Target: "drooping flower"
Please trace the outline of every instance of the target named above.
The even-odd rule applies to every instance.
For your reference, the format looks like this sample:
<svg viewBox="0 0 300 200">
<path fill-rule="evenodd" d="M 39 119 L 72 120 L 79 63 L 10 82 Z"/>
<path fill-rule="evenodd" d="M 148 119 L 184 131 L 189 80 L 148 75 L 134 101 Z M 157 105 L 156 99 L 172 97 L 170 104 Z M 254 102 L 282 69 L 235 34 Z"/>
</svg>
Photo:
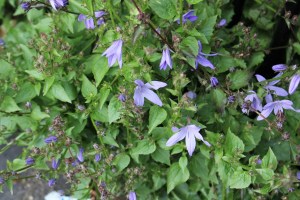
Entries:
<svg viewBox="0 0 300 200">
<path fill-rule="evenodd" d="M 277 72 L 281 72 L 286 70 L 287 68 L 288 67 L 284 64 L 278 64 L 273 66 L 272 67 L 273 71 Z"/>
<path fill-rule="evenodd" d="M 48 182 L 48 186 L 51 187 L 53 187 L 56 183 L 56 179 L 50 179 Z"/>
<path fill-rule="evenodd" d="M 5 41 L 4 40 L 0 38 L 0 46 L 4 46 L 5 45 Z"/>
<path fill-rule="evenodd" d="M 128 197 L 129 200 L 136 200 L 137 198 L 136 197 L 136 193 L 134 191 L 130 191 Z"/>
<path fill-rule="evenodd" d="M 298 112 L 300 112 L 300 110 L 297 110 L 292 107 L 293 103 L 292 101 L 288 100 L 279 100 L 281 101 L 276 101 L 268 103 L 264 106 L 260 116 L 258 116 L 257 120 L 263 120 L 263 119 L 268 117 L 274 109 L 274 114 L 276 115 L 282 113 L 283 113 L 283 109 L 292 110 Z"/>
<path fill-rule="evenodd" d="M 79 14 L 78 18 L 78 22 L 79 20 L 80 22 L 85 20 L 86 19 L 86 15 L 82 14 Z"/>
<path fill-rule="evenodd" d="M 83 154 L 84 150 L 83 148 L 80 148 L 79 153 L 77 153 L 77 157 L 78 161 L 83 162 L 84 162 L 84 158 Z"/>
<path fill-rule="evenodd" d="M 31 5 L 30 2 L 23 2 L 20 4 L 22 9 L 27 12 L 28 11 L 31 9 Z"/>
<path fill-rule="evenodd" d="M 197 96 L 195 92 L 191 91 L 190 91 L 186 93 L 186 96 L 190 99 L 195 99 Z"/>
<path fill-rule="evenodd" d="M 166 86 L 167 84 L 163 82 L 157 81 L 152 81 L 149 83 L 144 84 L 144 82 L 140 80 L 135 80 L 135 84 L 138 86 L 135 88 L 134 97 L 134 102 L 136 106 L 143 106 L 144 104 L 144 98 L 148 99 L 148 100 L 157 105 L 162 106 L 162 102 L 156 93 L 154 93 L 151 89 L 157 90 L 158 89 Z"/>
<path fill-rule="evenodd" d="M 84 21 L 86 29 L 94 29 L 95 27 L 93 18 L 87 18 L 89 19 L 85 19 L 85 21 Z"/>
<path fill-rule="evenodd" d="M 229 96 L 227 100 L 228 100 L 228 103 L 233 103 L 235 100 L 235 96 L 231 95 L 232 96 Z"/>
<path fill-rule="evenodd" d="M 101 155 L 99 154 L 95 154 L 95 162 L 99 162 L 101 159 Z"/>
<path fill-rule="evenodd" d="M 1 177 L 0 178 L 0 185 L 4 184 L 5 180 Z"/>
<path fill-rule="evenodd" d="M 172 62 L 170 54 L 170 51 L 168 47 L 166 47 L 163 51 L 162 60 L 161 58 L 160 66 L 160 70 L 166 70 L 167 68 L 168 65 L 171 70 L 172 68 Z"/>
<path fill-rule="evenodd" d="M 298 171 L 296 176 L 299 181 L 300 179 L 300 171 Z"/>
<path fill-rule="evenodd" d="M 282 88 L 275 86 L 274 85 L 278 83 L 281 80 L 275 80 L 270 82 L 265 86 L 264 87 L 268 93 L 265 98 L 267 103 L 272 102 L 273 100 L 272 96 L 270 92 L 271 91 L 273 91 L 274 94 L 278 96 L 286 96 L 288 95 L 287 91 Z M 258 74 L 257 73 L 256 78 L 259 82 L 266 81 L 266 79 L 262 76 Z M 281 76 L 283 74 L 281 73 L 280 73 L 273 78 L 277 78 Z"/>
<path fill-rule="evenodd" d="M 299 74 L 295 74 L 292 78 L 290 82 L 289 89 L 289 94 L 293 94 L 296 90 L 300 82 L 300 76 Z"/>
<path fill-rule="evenodd" d="M 60 162 L 59 158 L 57 161 L 53 156 L 52 161 L 52 167 L 55 171 L 59 166 Z"/>
<path fill-rule="evenodd" d="M 126 95 L 124 94 L 120 94 L 118 97 L 118 98 L 121 102 L 125 102 L 126 100 Z"/>
<path fill-rule="evenodd" d="M 204 140 L 202 135 L 198 132 L 202 129 L 201 128 L 194 125 L 188 125 L 179 129 L 177 127 L 173 127 L 172 130 L 175 134 L 167 141 L 166 146 L 168 146 L 169 147 L 174 145 L 185 138 L 186 146 L 187 149 L 190 156 L 192 156 L 196 146 L 196 142 L 195 138 L 196 138 L 204 142 L 207 146 L 211 146 L 208 142 Z"/>
<path fill-rule="evenodd" d="M 218 53 L 212 54 L 208 54 L 202 53 L 202 45 L 200 41 L 198 39 L 198 44 L 199 48 L 197 58 L 196 56 L 195 65 L 197 69 L 198 65 L 198 64 L 203 65 L 201 66 L 212 68 L 210 69 L 215 69 L 214 65 L 207 59 L 206 60 L 205 56 L 216 56 L 217 54 Z"/>
<path fill-rule="evenodd" d="M 27 166 L 28 165 L 32 165 L 36 162 L 35 161 L 33 158 L 29 157 L 25 160 Z"/>
<path fill-rule="evenodd" d="M 54 143 L 58 141 L 56 140 L 58 140 L 56 136 L 50 136 L 43 141 L 48 144 L 50 143 Z"/>
<path fill-rule="evenodd" d="M 211 77 L 210 79 L 211 85 L 212 87 L 216 87 L 219 83 L 217 78 L 215 77 Z"/>
<path fill-rule="evenodd" d="M 261 101 L 257 95 L 254 91 L 249 91 L 250 94 L 245 97 L 244 102 L 248 105 L 248 102 L 250 102 L 249 106 L 247 106 L 243 107 L 242 110 L 243 113 L 247 113 L 250 110 L 261 111 L 262 109 L 262 105 Z"/>
<path fill-rule="evenodd" d="M 110 47 L 102 54 L 102 56 L 106 56 L 108 59 L 108 61 L 109 67 L 113 66 L 116 61 L 118 60 L 119 67 L 122 68 L 122 46 L 123 42 L 120 38 L 119 40 L 114 41 Z"/>
<path fill-rule="evenodd" d="M 217 27 L 221 28 L 222 27 L 226 25 L 227 24 L 227 20 L 225 19 L 221 19 L 219 23 L 218 22 Z"/>
<path fill-rule="evenodd" d="M 94 14 L 96 18 L 99 18 L 103 17 L 106 13 L 107 12 L 101 11 L 95 11 Z"/>
<path fill-rule="evenodd" d="M 64 7 L 68 5 L 69 1 L 68 3 L 68 0 L 49 0 L 49 1 L 51 5 L 54 10 L 57 10 Z"/>
<path fill-rule="evenodd" d="M 194 10 L 191 10 L 189 11 L 182 16 L 182 23 L 184 24 L 189 20 L 191 22 L 193 22 L 197 20 L 199 18 L 195 15 L 194 14 Z M 179 19 L 175 21 L 178 22 L 176 23 L 180 24 L 180 19 Z"/>
</svg>

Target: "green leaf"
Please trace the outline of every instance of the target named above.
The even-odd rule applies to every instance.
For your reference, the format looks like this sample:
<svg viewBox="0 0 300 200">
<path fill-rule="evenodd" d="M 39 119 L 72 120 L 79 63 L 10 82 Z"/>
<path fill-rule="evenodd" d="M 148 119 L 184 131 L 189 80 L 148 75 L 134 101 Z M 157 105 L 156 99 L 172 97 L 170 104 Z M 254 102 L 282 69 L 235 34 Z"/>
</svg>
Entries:
<svg viewBox="0 0 300 200">
<path fill-rule="evenodd" d="M 25 167 L 26 165 L 25 160 L 19 159 L 14 159 L 12 163 L 12 170 L 15 171 L 16 171 Z"/>
<path fill-rule="evenodd" d="M 248 85 L 249 80 L 251 77 L 250 73 L 247 71 L 238 70 L 234 72 L 229 74 L 229 79 L 231 83 L 230 88 L 234 90 L 239 89 L 243 87 Z"/>
<path fill-rule="evenodd" d="M 294 51 L 299 55 L 300 55 L 300 43 L 296 42 L 298 43 L 294 43 L 293 46 Z"/>
<path fill-rule="evenodd" d="M 27 82 L 23 84 L 20 89 L 15 99 L 17 103 L 19 103 L 29 101 L 35 97 L 36 96 L 36 92 L 34 86 L 34 85 L 29 82 Z"/>
<path fill-rule="evenodd" d="M 152 153 L 156 150 L 156 146 L 154 142 L 152 141 L 150 141 L 146 139 L 145 140 L 139 141 L 137 146 L 135 147 L 131 150 L 132 154 L 137 155 L 147 155 Z"/>
<path fill-rule="evenodd" d="M 89 99 L 97 94 L 97 89 L 95 85 L 90 82 L 88 78 L 84 75 L 82 75 L 82 86 L 81 91 L 82 89 L 82 95 L 87 99 Z"/>
<path fill-rule="evenodd" d="M 258 65 L 263 62 L 264 59 L 264 55 L 265 56 L 263 52 L 255 52 L 257 53 L 253 53 L 248 64 L 248 68 L 251 68 Z"/>
<path fill-rule="evenodd" d="M 217 88 L 213 90 L 212 93 L 213 100 L 215 104 L 215 107 L 216 105 L 219 109 L 220 108 L 224 107 L 225 104 L 227 99 L 226 96 L 227 95 L 223 92 L 224 91 L 218 88 Z"/>
<path fill-rule="evenodd" d="M 181 156 L 183 157 L 180 157 L 179 161 L 179 165 L 182 170 L 185 171 L 183 170 L 187 167 L 188 161 L 186 156 Z"/>
<path fill-rule="evenodd" d="M 130 162 L 130 158 L 126 153 L 122 153 L 120 154 L 119 154 L 114 158 L 113 165 L 116 165 L 119 172 L 126 168 L 129 164 Z"/>
<path fill-rule="evenodd" d="M 167 173 L 167 193 L 169 193 L 178 185 L 185 182 L 189 179 L 190 174 L 187 168 L 186 167 L 183 171 L 180 167 L 178 163 L 173 163 L 175 164 L 172 164 Z"/>
<path fill-rule="evenodd" d="M 251 183 L 251 176 L 246 172 L 241 169 L 236 171 L 235 171 L 231 177 L 229 179 L 229 184 L 230 188 L 240 189 L 248 187 Z"/>
<path fill-rule="evenodd" d="M 41 112 L 41 111 L 39 106 L 35 106 L 37 107 L 34 107 L 31 113 L 31 117 L 36 120 L 39 121 L 45 118 L 49 118 L 51 116 L 45 113 L 46 112 Z"/>
<path fill-rule="evenodd" d="M 13 98 L 9 96 L 5 96 L 0 106 L 0 110 L 5 111 L 3 112 L 8 112 L 8 113 L 17 111 L 21 110 L 18 106 Z"/>
<path fill-rule="evenodd" d="M 196 4 L 203 1 L 204 0 L 188 0 L 186 1 L 190 4 Z"/>
<path fill-rule="evenodd" d="M 244 150 L 244 145 L 242 140 L 231 132 L 230 128 L 227 133 L 225 142 L 224 149 L 226 154 L 234 156 L 234 155 L 238 154 L 242 154 Z"/>
<path fill-rule="evenodd" d="M 114 146 L 119 147 L 119 146 L 115 139 L 110 135 L 105 135 L 103 138 L 103 142 L 106 144 Z"/>
<path fill-rule="evenodd" d="M 156 151 L 152 154 L 151 155 L 151 156 L 153 159 L 154 160 L 161 163 L 165 164 L 170 165 L 170 154 L 168 150 L 164 150 L 159 147 L 157 147 Z"/>
<path fill-rule="evenodd" d="M 211 16 L 213 17 L 208 17 L 204 19 L 201 23 L 200 28 L 197 30 L 202 33 L 206 36 L 207 40 L 211 40 L 210 39 L 213 33 L 216 23 L 217 16 Z"/>
<path fill-rule="evenodd" d="M 190 56 L 197 56 L 198 54 L 199 47 L 198 46 L 198 42 L 196 38 L 194 37 L 188 36 L 190 37 L 187 37 L 181 42 L 179 47 L 182 52 Z"/>
<path fill-rule="evenodd" d="M 61 87 L 63 86 L 57 83 L 54 83 L 56 84 L 52 84 L 54 85 L 52 86 L 50 91 L 55 98 L 61 101 L 71 103 L 71 99 L 70 98 L 63 87 Z"/>
<path fill-rule="evenodd" d="M 160 18 L 170 20 L 168 19 L 172 19 L 176 14 L 176 4 L 177 0 L 150 0 L 149 5 L 151 8 Z"/>
<path fill-rule="evenodd" d="M 96 61 L 96 63 L 93 63 L 92 68 L 92 72 L 96 81 L 96 86 L 98 86 L 101 82 L 104 77 L 109 70 L 108 63 L 106 57 L 101 56 L 97 55 L 93 55 L 98 57 L 93 59 L 97 60 Z"/>
<path fill-rule="evenodd" d="M 13 73 L 14 75 L 15 70 L 13 66 L 9 63 L 4 60 L 0 59 L 0 79 L 5 78 L 6 80 L 8 76 L 9 78 Z"/>
<path fill-rule="evenodd" d="M 12 179 L 9 179 L 6 181 L 7 187 L 9 190 L 12 196 L 13 194 L 13 183 Z"/>
<path fill-rule="evenodd" d="M 264 180 L 269 181 L 274 177 L 274 171 L 271 169 L 256 169 L 256 171 Z"/>
<path fill-rule="evenodd" d="M 44 80 L 45 78 L 44 74 L 36 70 L 26 70 L 24 71 L 32 77 L 38 80 Z"/>
<path fill-rule="evenodd" d="M 263 167 L 261 168 L 267 168 L 275 170 L 277 167 L 277 163 L 278 165 L 277 159 L 271 148 L 270 147 L 266 155 L 263 157 L 261 166 Z"/>
<path fill-rule="evenodd" d="M 55 80 L 55 77 L 53 76 L 51 77 L 47 78 L 49 77 L 47 77 L 44 82 L 43 92 L 43 96 L 45 96 L 48 92 Z"/>
<path fill-rule="evenodd" d="M 101 87 L 99 94 L 100 98 L 99 109 L 103 109 L 102 108 L 107 99 L 109 94 L 110 94 L 110 88 L 104 87 L 102 89 Z"/>
<path fill-rule="evenodd" d="M 108 116 L 109 122 L 110 124 L 115 121 L 119 119 L 120 118 L 120 114 L 119 109 L 120 109 L 122 105 L 120 101 L 115 97 L 113 97 L 110 101 L 109 105 L 108 106 Z"/>
<path fill-rule="evenodd" d="M 160 124 L 165 120 L 167 116 L 167 112 L 162 108 L 157 106 L 152 106 L 150 109 L 149 126 L 149 133 L 151 133 L 155 127 L 156 127 Z"/>
</svg>

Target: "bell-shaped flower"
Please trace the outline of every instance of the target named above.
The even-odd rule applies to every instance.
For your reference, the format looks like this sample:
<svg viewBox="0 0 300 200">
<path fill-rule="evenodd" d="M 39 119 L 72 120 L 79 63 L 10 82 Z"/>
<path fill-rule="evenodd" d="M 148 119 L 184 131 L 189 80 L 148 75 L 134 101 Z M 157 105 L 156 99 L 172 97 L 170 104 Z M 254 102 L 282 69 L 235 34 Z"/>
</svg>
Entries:
<svg viewBox="0 0 300 200">
<path fill-rule="evenodd" d="M 93 18 L 87 18 L 89 19 L 85 19 L 85 21 L 84 21 L 86 29 L 94 29 L 95 27 L 94 21 Z"/>
<path fill-rule="evenodd" d="M 219 23 L 217 25 L 218 28 L 220 28 L 226 25 L 227 24 L 227 20 L 225 19 L 221 19 Z"/>
<path fill-rule="evenodd" d="M 283 113 L 283 109 L 292 110 L 298 112 L 300 112 L 300 110 L 297 110 L 292 107 L 293 103 L 292 101 L 288 100 L 279 100 L 281 101 L 276 101 L 268 103 L 264 106 L 260 116 L 258 116 L 257 120 L 263 120 L 263 119 L 268 117 L 274 109 L 274 113 L 276 116 L 279 112 Z"/>
<path fill-rule="evenodd" d="M 170 54 L 170 51 L 168 47 L 166 47 L 163 51 L 162 60 L 161 58 L 160 66 L 160 70 L 166 70 L 167 68 L 168 65 L 171 70 L 172 68 L 172 62 Z"/>
<path fill-rule="evenodd" d="M 59 166 L 60 162 L 59 158 L 57 161 L 53 156 L 52 160 L 52 164 L 51 162 L 52 166 L 51 164 L 52 167 L 55 171 Z"/>
<path fill-rule="evenodd" d="M 134 191 L 130 191 L 128 197 L 129 200 L 137 200 L 136 193 Z"/>
<path fill-rule="evenodd" d="M 148 99 L 148 100 L 157 105 L 162 106 L 162 102 L 156 93 L 154 93 L 151 89 L 157 90 L 158 89 L 166 86 L 167 84 L 163 82 L 157 81 L 152 81 L 149 83 L 144 84 L 144 82 L 140 80 L 135 80 L 135 84 L 138 86 L 135 88 L 134 97 L 134 102 L 136 106 L 143 106 L 144 104 L 144 98 Z"/>
<path fill-rule="evenodd" d="M 289 89 L 289 94 L 293 94 L 296 90 L 300 82 L 300 76 L 299 74 L 295 74 L 292 78 L 290 82 Z"/>
<path fill-rule="evenodd" d="M 83 154 L 84 150 L 83 148 L 80 148 L 79 153 L 77 153 L 77 157 L 78 161 L 83 162 L 84 162 L 84 158 Z"/>
<path fill-rule="evenodd" d="M 196 138 L 204 142 L 207 146 L 211 146 L 208 142 L 204 140 L 202 135 L 198 132 L 202 129 L 201 128 L 194 125 L 188 125 L 179 129 L 177 127 L 173 127 L 172 130 L 175 134 L 167 141 L 166 146 L 168 146 L 169 147 L 174 145 L 185 138 L 186 146 L 187 149 L 190 156 L 192 156 L 196 146 Z"/>
<path fill-rule="evenodd" d="M 206 58 L 204 57 L 207 56 L 214 56 L 218 55 L 217 53 L 213 54 L 206 54 L 202 52 L 202 45 L 200 41 L 198 41 L 199 51 L 198 49 L 198 54 L 196 58 L 195 63 L 196 69 L 198 66 L 198 64 L 203 65 L 201 66 L 212 68 L 210 69 L 215 69 L 214 65 Z"/>
<path fill-rule="evenodd" d="M 213 88 L 217 87 L 217 86 L 219 83 L 217 78 L 215 77 L 211 77 L 210 79 L 211 85 Z"/>
<path fill-rule="evenodd" d="M 197 20 L 199 18 L 195 15 L 194 14 L 194 10 L 191 10 L 189 11 L 182 16 L 182 23 L 184 24 L 189 20 L 191 22 L 193 22 Z M 178 22 L 176 23 L 180 24 L 180 19 L 179 19 L 175 21 Z"/>
<path fill-rule="evenodd" d="M 110 47 L 102 54 L 102 56 L 106 56 L 108 59 L 108 61 L 109 67 L 113 66 L 118 59 L 118 61 L 119 67 L 122 68 L 122 46 L 123 42 L 120 38 L 119 40 L 114 41 Z"/>
<path fill-rule="evenodd" d="M 270 82 L 265 86 L 264 87 L 268 93 L 265 98 L 267 103 L 272 102 L 273 100 L 272 96 L 270 92 L 271 90 L 275 95 L 280 96 L 287 96 L 288 94 L 288 92 L 282 88 L 275 86 L 274 85 L 278 83 L 281 80 L 275 80 Z M 266 79 L 262 76 L 258 74 L 257 73 L 256 78 L 259 82 L 266 81 Z M 283 74 L 281 73 L 280 73 L 273 78 L 277 78 L 281 76 Z"/>
<path fill-rule="evenodd" d="M 252 107 L 248 108 L 244 108 L 243 106 L 242 111 L 243 113 L 247 113 L 250 110 L 261 111 L 262 109 L 262 104 L 260 99 L 254 91 L 249 91 L 250 94 L 245 97 L 244 102 L 250 102 L 250 106 Z"/>
<path fill-rule="evenodd" d="M 68 0 L 49 0 L 49 1 L 51 5 L 54 10 L 57 10 L 68 5 L 69 1 L 68 3 Z"/>
</svg>

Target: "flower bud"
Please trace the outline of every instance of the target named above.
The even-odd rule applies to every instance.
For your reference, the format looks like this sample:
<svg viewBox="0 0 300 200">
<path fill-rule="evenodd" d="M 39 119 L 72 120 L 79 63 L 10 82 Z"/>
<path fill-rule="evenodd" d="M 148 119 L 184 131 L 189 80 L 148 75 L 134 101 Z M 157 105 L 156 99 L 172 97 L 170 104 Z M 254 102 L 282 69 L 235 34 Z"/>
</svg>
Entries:
<svg viewBox="0 0 300 200">
<path fill-rule="evenodd" d="M 283 64 L 279 64 L 272 66 L 273 71 L 278 72 L 285 71 L 287 68 L 287 66 Z"/>
<path fill-rule="evenodd" d="M 211 85 L 212 87 L 216 87 L 219 83 L 216 77 L 211 77 L 210 79 Z"/>
</svg>

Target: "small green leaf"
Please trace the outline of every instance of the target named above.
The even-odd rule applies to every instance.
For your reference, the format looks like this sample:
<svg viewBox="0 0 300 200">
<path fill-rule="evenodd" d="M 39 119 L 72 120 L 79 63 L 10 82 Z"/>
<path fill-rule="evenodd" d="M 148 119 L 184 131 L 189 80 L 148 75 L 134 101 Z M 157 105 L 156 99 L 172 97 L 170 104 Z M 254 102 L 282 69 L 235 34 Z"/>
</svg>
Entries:
<svg viewBox="0 0 300 200">
<path fill-rule="evenodd" d="M 167 193 L 169 193 L 178 185 L 185 182 L 189 179 L 190 174 L 187 168 L 186 167 L 183 171 L 180 167 L 178 163 L 173 163 L 175 164 L 172 164 L 167 173 Z"/>
<path fill-rule="evenodd" d="M 183 170 L 187 167 L 188 161 L 186 156 L 181 156 L 183 157 L 180 157 L 179 161 L 179 165 L 182 170 L 185 171 Z"/>
<path fill-rule="evenodd" d="M 26 165 L 25 160 L 19 159 L 14 159 L 12 163 L 12 170 L 15 171 L 19 170 L 25 167 Z"/>
<path fill-rule="evenodd" d="M 229 184 L 230 188 L 240 189 L 248 187 L 251 183 L 251 176 L 246 172 L 241 169 L 236 171 L 235 171 L 231 177 L 229 179 Z"/>
<path fill-rule="evenodd" d="M 119 109 L 120 109 L 122 105 L 120 101 L 115 97 L 113 97 L 110 101 L 109 105 L 108 106 L 108 116 L 109 122 L 110 124 L 115 121 L 119 119 L 120 118 L 120 114 Z"/>
<path fill-rule="evenodd" d="M 198 46 L 198 42 L 196 38 L 194 37 L 189 36 L 184 39 L 183 40 L 180 44 L 179 49 L 180 47 L 181 51 L 190 56 L 195 56 L 193 57 L 197 56 L 199 48 Z"/>
<path fill-rule="evenodd" d="M 277 159 L 271 148 L 270 147 L 266 155 L 263 157 L 261 166 L 263 167 L 261 168 L 267 168 L 275 170 L 277 167 L 277 163 L 278 165 Z"/>
<path fill-rule="evenodd" d="M 102 108 L 107 99 L 109 94 L 110 94 L 110 89 L 106 87 L 102 87 L 104 88 L 101 88 L 99 94 L 100 98 L 99 109 L 103 109 Z"/>
<path fill-rule="evenodd" d="M 132 154 L 141 155 L 147 155 L 152 153 L 156 150 L 156 146 L 155 143 L 146 139 L 145 140 L 139 141 L 137 146 L 135 147 L 131 150 Z"/>
<path fill-rule="evenodd" d="M 20 89 L 15 99 L 17 103 L 19 103 L 29 101 L 35 97 L 36 96 L 36 92 L 34 86 L 34 85 L 29 82 L 27 82 L 23 84 Z"/>
<path fill-rule="evenodd" d="M 82 75 L 82 86 L 81 91 L 82 89 L 82 95 L 87 99 L 88 99 L 96 95 L 97 93 L 97 89 L 95 85 L 90 82 L 88 78 L 84 75 Z"/>
<path fill-rule="evenodd" d="M 53 84 L 55 80 L 55 77 L 53 76 L 49 77 L 48 79 L 48 76 L 45 80 L 43 90 L 43 96 L 45 96 L 46 95 Z"/>
<path fill-rule="evenodd" d="M 154 160 L 161 163 L 165 164 L 170 165 L 170 154 L 168 150 L 164 150 L 159 147 L 157 147 L 156 151 L 152 154 L 151 155 L 151 156 L 153 159 Z"/>
<path fill-rule="evenodd" d="M 229 155 L 233 155 L 233 156 L 237 154 L 242 154 L 244 150 L 244 145 L 242 140 L 231 132 L 230 128 L 227 133 L 224 147 L 225 153 Z"/>
<path fill-rule="evenodd" d="M 160 124 L 165 120 L 167 116 L 167 112 L 162 108 L 157 106 L 152 106 L 150 109 L 149 126 L 149 133 L 151 133 L 155 127 L 156 127 Z"/>
<path fill-rule="evenodd" d="M 130 162 L 130 158 L 126 153 L 122 153 L 120 154 L 119 154 L 114 158 L 113 165 L 116 165 L 119 172 L 126 168 L 129 164 Z"/>
<path fill-rule="evenodd" d="M 203 1 L 204 0 L 188 0 L 186 1 L 190 4 L 196 4 Z"/>
<path fill-rule="evenodd" d="M 176 0 L 150 0 L 149 5 L 151 8 L 160 18 L 170 20 L 168 19 L 172 19 L 176 14 Z"/>
<path fill-rule="evenodd" d="M 0 110 L 5 111 L 3 112 L 8 112 L 8 113 L 17 111 L 21 110 L 18 106 L 13 98 L 9 96 L 5 96 L 0 106 Z"/>
<path fill-rule="evenodd" d="M 71 99 L 70 98 L 63 87 L 61 87 L 63 86 L 57 83 L 55 83 L 51 88 L 51 90 L 50 90 L 53 96 L 57 99 L 61 101 L 71 103 Z"/>
<path fill-rule="evenodd" d="M 93 64 L 92 68 L 92 72 L 96 81 L 96 86 L 98 86 L 101 82 L 105 75 L 109 70 L 108 63 L 106 58 L 98 55 L 94 55 L 97 56 L 96 60 L 98 61 L 94 64 Z"/>
<path fill-rule="evenodd" d="M 264 180 L 269 181 L 274 177 L 274 171 L 271 169 L 256 169 L 256 171 Z"/>
<path fill-rule="evenodd" d="M 44 74 L 36 70 L 26 70 L 24 71 L 32 77 L 38 80 L 44 80 L 45 78 Z"/>
<path fill-rule="evenodd" d="M 234 72 L 229 74 L 229 78 L 231 83 L 230 88 L 234 90 L 239 89 L 244 86 L 248 85 L 248 82 L 251 76 L 249 72 L 247 71 L 238 70 Z"/>
</svg>

